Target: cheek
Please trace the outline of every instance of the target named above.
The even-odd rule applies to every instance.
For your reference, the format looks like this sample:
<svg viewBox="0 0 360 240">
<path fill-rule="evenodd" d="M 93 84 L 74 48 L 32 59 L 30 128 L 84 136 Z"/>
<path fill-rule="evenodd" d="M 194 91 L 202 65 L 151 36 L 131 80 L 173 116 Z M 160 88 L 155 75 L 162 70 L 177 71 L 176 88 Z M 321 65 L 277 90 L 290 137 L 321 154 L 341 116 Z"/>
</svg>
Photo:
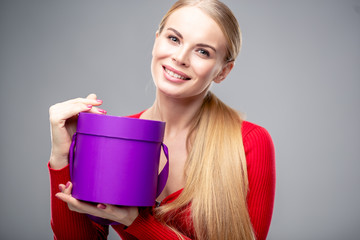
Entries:
<svg viewBox="0 0 360 240">
<path fill-rule="evenodd" d="M 168 46 L 168 45 L 162 42 L 161 40 L 157 40 L 154 45 L 152 53 L 153 58 L 163 58 L 169 56 L 171 54 L 171 50 Z"/>
<path fill-rule="evenodd" d="M 194 71 L 199 78 L 201 78 L 211 80 L 215 77 L 216 73 L 216 68 L 214 63 L 205 63 L 202 61 L 198 61 L 194 60 L 192 63 L 192 66 Z"/>
<path fill-rule="evenodd" d="M 155 78 L 158 73 L 155 71 L 159 58 L 161 58 L 161 45 L 156 41 L 154 44 L 152 52 L 151 70 L 154 80 Z"/>
<path fill-rule="evenodd" d="M 157 81 L 158 77 L 162 75 L 163 69 L 159 66 L 163 63 L 162 62 L 161 60 L 166 59 L 167 55 L 168 57 L 168 52 L 164 46 L 165 45 L 160 42 L 162 41 L 157 40 L 154 44 L 152 52 L 151 70 L 153 79 L 153 80 L 156 86 L 157 86 Z"/>
</svg>

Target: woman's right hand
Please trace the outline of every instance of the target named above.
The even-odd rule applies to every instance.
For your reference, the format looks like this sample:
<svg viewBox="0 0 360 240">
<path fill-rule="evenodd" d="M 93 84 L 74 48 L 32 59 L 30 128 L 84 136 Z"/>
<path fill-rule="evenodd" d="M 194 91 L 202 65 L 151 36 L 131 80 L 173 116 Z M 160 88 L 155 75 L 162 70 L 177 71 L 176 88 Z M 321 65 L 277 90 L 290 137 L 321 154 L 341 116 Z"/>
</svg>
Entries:
<svg viewBox="0 0 360 240">
<path fill-rule="evenodd" d="M 56 169 L 60 169 L 68 165 L 68 156 L 73 134 L 76 132 L 77 119 L 79 112 L 87 112 L 101 114 L 106 114 L 106 111 L 96 107 L 101 105 L 102 101 L 97 99 L 97 97 L 95 94 L 91 94 L 84 98 L 78 98 L 70 100 L 60 103 L 58 103 L 50 107 L 49 111 L 51 128 L 51 140 L 52 146 L 51 150 L 50 163 L 51 168 Z"/>
</svg>

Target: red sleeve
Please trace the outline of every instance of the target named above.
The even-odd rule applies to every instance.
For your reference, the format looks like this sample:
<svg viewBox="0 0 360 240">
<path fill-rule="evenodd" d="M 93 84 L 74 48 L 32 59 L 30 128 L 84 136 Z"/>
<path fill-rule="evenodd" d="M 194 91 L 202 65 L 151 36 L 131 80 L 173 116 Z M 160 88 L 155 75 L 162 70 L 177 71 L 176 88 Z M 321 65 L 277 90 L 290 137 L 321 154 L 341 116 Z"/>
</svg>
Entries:
<svg viewBox="0 0 360 240">
<path fill-rule="evenodd" d="M 48 165 L 50 177 L 51 219 L 51 225 L 54 235 L 54 239 L 60 240 L 62 239 L 66 240 L 73 239 L 106 239 L 108 234 L 108 227 L 97 224 L 91 221 L 86 215 L 75 212 L 69 210 L 68 205 L 54 196 L 59 190 L 59 184 L 64 184 L 70 180 L 69 166 L 59 170 L 55 170 L 51 168 L 49 164 Z"/>
<path fill-rule="evenodd" d="M 275 183 L 276 179 L 275 170 L 275 154 L 273 142 L 267 130 L 261 127 L 244 121 L 243 128 L 243 135 L 245 152 L 246 156 L 249 184 L 249 191 L 247 200 L 250 218 L 257 238 L 259 240 L 266 239 L 270 225 L 273 211 L 275 192 Z"/>
</svg>

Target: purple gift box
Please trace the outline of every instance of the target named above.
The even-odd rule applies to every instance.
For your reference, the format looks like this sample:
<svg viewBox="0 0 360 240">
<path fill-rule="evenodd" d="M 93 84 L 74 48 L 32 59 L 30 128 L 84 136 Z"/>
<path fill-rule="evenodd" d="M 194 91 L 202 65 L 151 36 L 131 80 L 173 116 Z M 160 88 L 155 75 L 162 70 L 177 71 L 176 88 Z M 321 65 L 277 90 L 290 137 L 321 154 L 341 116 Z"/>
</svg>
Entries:
<svg viewBox="0 0 360 240">
<path fill-rule="evenodd" d="M 96 203 L 103 203 L 126 206 L 153 206 L 156 198 L 162 191 L 166 184 L 169 168 L 168 152 L 166 146 L 162 143 L 165 129 L 165 123 L 158 121 L 104 115 L 87 113 L 79 113 L 77 130 L 73 137 L 69 155 L 70 169 L 70 175 L 73 185 L 72 196 L 79 200 Z M 160 160 L 161 146 L 167 158 L 167 163 L 159 175 L 158 173 Z M 97 220 L 93 216 L 93 220 Z"/>
</svg>

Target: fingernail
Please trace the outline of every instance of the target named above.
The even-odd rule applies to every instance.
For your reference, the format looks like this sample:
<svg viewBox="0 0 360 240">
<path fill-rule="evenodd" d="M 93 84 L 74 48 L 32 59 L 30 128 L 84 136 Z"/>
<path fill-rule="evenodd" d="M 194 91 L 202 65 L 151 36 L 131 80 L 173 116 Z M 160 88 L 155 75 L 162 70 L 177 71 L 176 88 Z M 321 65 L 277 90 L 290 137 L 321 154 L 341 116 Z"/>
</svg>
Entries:
<svg viewBox="0 0 360 240">
<path fill-rule="evenodd" d="M 103 101 L 99 99 L 95 100 L 100 103 L 104 102 Z"/>
<path fill-rule="evenodd" d="M 106 114 L 107 112 L 107 111 L 102 109 L 98 109 L 99 112 Z"/>
<path fill-rule="evenodd" d="M 87 105 L 87 106 L 90 110 L 92 107 L 92 105 Z"/>
<path fill-rule="evenodd" d="M 100 204 L 99 203 L 98 208 L 102 209 L 106 209 L 106 205 L 102 204 Z"/>
<path fill-rule="evenodd" d="M 59 190 L 62 192 L 63 191 L 61 186 L 59 184 Z"/>
<path fill-rule="evenodd" d="M 70 182 L 67 182 L 65 186 L 67 189 L 70 185 Z"/>
</svg>

